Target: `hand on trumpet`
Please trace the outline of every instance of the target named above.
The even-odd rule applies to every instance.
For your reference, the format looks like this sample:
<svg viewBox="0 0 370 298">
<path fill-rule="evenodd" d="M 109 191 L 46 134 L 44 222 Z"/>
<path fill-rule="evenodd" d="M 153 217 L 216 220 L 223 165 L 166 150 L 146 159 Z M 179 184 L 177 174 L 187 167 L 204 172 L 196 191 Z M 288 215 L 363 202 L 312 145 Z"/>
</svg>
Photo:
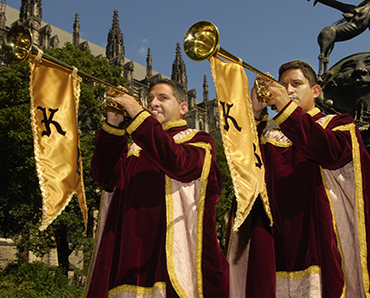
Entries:
<svg viewBox="0 0 370 298">
<path fill-rule="evenodd" d="M 251 98 L 253 110 L 255 118 L 256 119 L 260 119 L 262 112 L 268 105 L 268 103 L 264 100 L 258 97 L 257 92 L 256 84 L 254 84 L 252 89 L 251 92 Z"/>
<path fill-rule="evenodd" d="M 258 76 L 255 81 L 254 88 L 253 86 L 251 98 L 253 103 L 253 108 L 256 119 L 259 119 L 264 108 L 268 106 L 274 106 L 277 112 L 281 111 L 286 104 L 291 100 L 285 87 L 281 84 L 275 81 L 265 79 Z M 269 76 L 271 76 L 270 73 L 265 73 Z"/>
<path fill-rule="evenodd" d="M 109 89 L 107 92 L 106 97 L 112 100 L 116 103 L 124 108 L 129 116 L 133 118 L 139 113 L 143 110 L 143 108 L 134 97 L 126 93 L 121 92 L 117 92 L 117 91 L 113 89 Z M 124 120 L 124 116 L 122 113 L 118 113 L 112 109 L 107 109 L 107 122 L 112 125 L 117 126 Z M 122 90 L 127 92 L 127 89 L 122 86 L 117 87 Z"/>
</svg>

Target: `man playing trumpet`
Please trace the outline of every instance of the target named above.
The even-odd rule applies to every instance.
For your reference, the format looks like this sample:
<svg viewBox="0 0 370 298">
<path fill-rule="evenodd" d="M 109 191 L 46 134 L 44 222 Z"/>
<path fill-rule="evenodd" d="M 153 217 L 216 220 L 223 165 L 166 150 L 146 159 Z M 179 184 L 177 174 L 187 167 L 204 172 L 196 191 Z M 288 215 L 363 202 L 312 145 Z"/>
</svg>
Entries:
<svg viewBox="0 0 370 298">
<path fill-rule="evenodd" d="M 150 85 L 148 100 L 148 110 L 156 113 L 156 117 L 144 110 L 134 98 L 127 94 L 120 94 L 112 99 L 125 108 L 132 120 L 120 129 L 123 116 L 112 112 L 107 112 L 107 118 L 96 137 L 96 145 L 92 162 L 92 178 L 112 193 L 105 195 L 101 210 L 99 227 L 96 238 L 95 250 L 85 291 L 84 297 L 186 297 L 229 297 L 229 271 L 227 262 L 219 248 L 216 231 L 215 214 L 215 205 L 219 198 L 221 190 L 221 174 L 216 162 L 216 155 L 213 138 L 207 133 L 188 128 L 183 118 L 188 109 L 185 90 L 180 84 L 174 81 L 163 79 Z"/>
<path fill-rule="evenodd" d="M 276 276 L 277 297 L 364 297 L 369 295 L 369 252 L 370 219 L 369 215 L 370 183 L 370 158 L 363 144 L 360 133 L 352 118 L 348 115 L 323 115 L 315 106 L 315 99 L 319 96 L 321 89 L 316 80 L 316 73 L 307 63 L 300 61 L 292 61 L 281 66 L 279 70 L 279 80 L 283 85 L 273 82 L 267 82 L 266 88 L 273 98 L 267 102 L 258 99 L 256 92 L 252 91 L 252 100 L 266 173 L 266 182 L 274 220 L 273 232 L 277 275 Z M 268 125 L 267 105 L 275 105 L 278 113 L 273 119 L 276 126 Z"/>
</svg>

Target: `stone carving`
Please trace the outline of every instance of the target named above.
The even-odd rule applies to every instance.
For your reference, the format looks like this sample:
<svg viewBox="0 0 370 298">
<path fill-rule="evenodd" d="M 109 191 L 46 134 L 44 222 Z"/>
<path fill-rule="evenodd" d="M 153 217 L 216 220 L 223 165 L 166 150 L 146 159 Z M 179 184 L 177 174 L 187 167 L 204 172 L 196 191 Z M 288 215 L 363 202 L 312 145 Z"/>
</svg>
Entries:
<svg viewBox="0 0 370 298">
<path fill-rule="evenodd" d="M 338 114 L 342 113 L 346 113 L 352 116 L 358 125 L 362 135 L 363 140 L 369 152 L 370 152 L 370 68 L 370 52 L 364 52 L 351 55 L 339 61 L 324 74 L 320 83 L 322 91 L 316 102 L 317 106 L 325 113 L 334 113 Z"/>
</svg>

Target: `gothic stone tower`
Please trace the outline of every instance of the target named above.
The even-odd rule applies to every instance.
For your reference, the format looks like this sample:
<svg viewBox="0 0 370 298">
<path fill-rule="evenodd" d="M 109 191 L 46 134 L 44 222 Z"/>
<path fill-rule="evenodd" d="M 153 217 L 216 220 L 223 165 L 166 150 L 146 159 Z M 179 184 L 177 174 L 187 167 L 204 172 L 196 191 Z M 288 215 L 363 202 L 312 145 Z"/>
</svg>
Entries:
<svg viewBox="0 0 370 298">
<path fill-rule="evenodd" d="M 152 57 L 150 47 L 148 50 L 146 62 L 147 62 L 145 76 L 144 78 L 139 80 L 135 78 L 135 67 L 136 63 L 125 58 L 125 49 L 123 39 L 123 35 L 120 26 L 119 27 L 118 12 L 115 8 L 113 15 L 112 27 L 109 31 L 107 41 L 106 52 L 106 56 L 109 62 L 112 67 L 118 66 L 123 68 L 123 73 L 121 74 L 125 77 L 128 86 L 133 92 L 136 97 L 140 98 L 144 107 L 146 107 L 146 98 L 147 98 L 150 80 L 151 80 L 155 77 L 162 76 L 159 74 L 153 75 L 152 64 Z"/>
<path fill-rule="evenodd" d="M 109 61 L 110 64 L 116 66 L 124 67 L 124 63 L 125 49 L 123 42 L 123 35 L 121 30 L 119 26 L 118 13 L 117 9 L 114 10 L 112 26 L 108 34 L 106 49 L 106 56 Z"/>
<path fill-rule="evenodd" d="M 44 46 L 42 41 L 40 37 L 41 24 L 42 16 L 42 11 L 41 0 L 22 0 L 21 4 L 20 13 L 20 17 L 18 23 L 15 25 L 22 25 L 30 28 L 34 38 L 34 44 L 40 47 Z"/>
<path fill-rule="evenodd" d="M 11 25 L 12 27 L 22 25 L 27 27 L 30 29 L 33 36 L 33 44 L 41 49 L 58 48 L 59 46 L 59 41 L 58 36 L 51 36 L 52 32 L 51 26 L 48 24 L 42 27 L 42 9 L 41 0 L 22 0 L 20 10 L 19 19 L 17 20 Z"/>
<path fill-rule="evenodd" d="M 0 42 L 2 42 L 5 37 L 6 33 L 5 27 L 6 21 L 6 17 L 5 13 L 6 7 L 5 2 L 7 1 L 3 0 L 0 0 Z"/>
<path fill-rule="evenodd" d="M 180 83 L 187 89 L 188 81 L 187 83 L 186 67 L 181 55 L 181 51 L 180 44 L 181 43 L 177 42 L 175 59 L 172 66 L 172 72 L 171 79 Z"/>
<path fill-rule="evenodd" d="M 73 38 L 72 45 L 76 46 L 77 45 L 80 43 L 80 28 L 79 19 L 79 15 L 77 12 L 75 15 L 75 20 L 73 26 Z"/>
</svg>

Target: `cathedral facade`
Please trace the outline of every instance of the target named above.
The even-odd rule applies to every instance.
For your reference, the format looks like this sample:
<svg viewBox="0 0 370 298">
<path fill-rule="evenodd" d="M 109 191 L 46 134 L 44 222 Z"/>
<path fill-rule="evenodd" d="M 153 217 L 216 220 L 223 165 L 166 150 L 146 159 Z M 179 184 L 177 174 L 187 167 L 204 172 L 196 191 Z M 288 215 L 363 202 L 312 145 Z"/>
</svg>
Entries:
<svg viewBox="0 0 370 298">
<path fill-rule="evenodd" d="M 69 42 L 83 50 L 90 50 L 92 54 L 98 58 L 106 57 L 109 63 L 112 67 L 117 66 L 122 67 L 123 71 L 121 75 L 125 77 L 128 86 L 136 97 L 140 98 L 145 108 L 150 81 L 158 77 L 169 78 L 163 74 L 157 72 L 152 69 L 152 57 L 150 47 L 147 51 L 146 66 L 140 64 L 125 57 L 125 49 L 123 35 L 122 31 L 119 25 L 119 17 L 118 12 L 115 8 L 113 15 L 112 26 L 108 33 L 106 49 L 80 38 L 80 25 L 78 12 L 75 14 L 75 18 L 73 26 L 73 33 L 71 34 L 42 21 L 42 5 L 41 0 L 22 0 L 20 10 L 5 5 L 5 1 L 1 1 L 0 6 L 0 43 L 10 28 L 21 25 L 28 27 L 32 32 L 34 40 L 34 45 L 43 50 L 53 48 L 58 48 L 63 46 L 65 42 Z M 187 102 L 189 107 L 189 111 L 185 116 L 189 127 L 209 132 L 213 137 L 221 140 L 221 136 L 219 128 L 219 117 L 216 99 L 209 100 L 208 95 L 208 85 L 206 77 L 204 75 L 202 101 L 198 100 L 195 89 L 188 89 L 188 85 L 186 71 L 186 66 L 182 58 L 180 44 L 181 43 L 177 43 L 176 48 L 175 57 L 172 67 L 171 79 L 179 82 L 184 86 L 187 91 Z"/>
</svg>

